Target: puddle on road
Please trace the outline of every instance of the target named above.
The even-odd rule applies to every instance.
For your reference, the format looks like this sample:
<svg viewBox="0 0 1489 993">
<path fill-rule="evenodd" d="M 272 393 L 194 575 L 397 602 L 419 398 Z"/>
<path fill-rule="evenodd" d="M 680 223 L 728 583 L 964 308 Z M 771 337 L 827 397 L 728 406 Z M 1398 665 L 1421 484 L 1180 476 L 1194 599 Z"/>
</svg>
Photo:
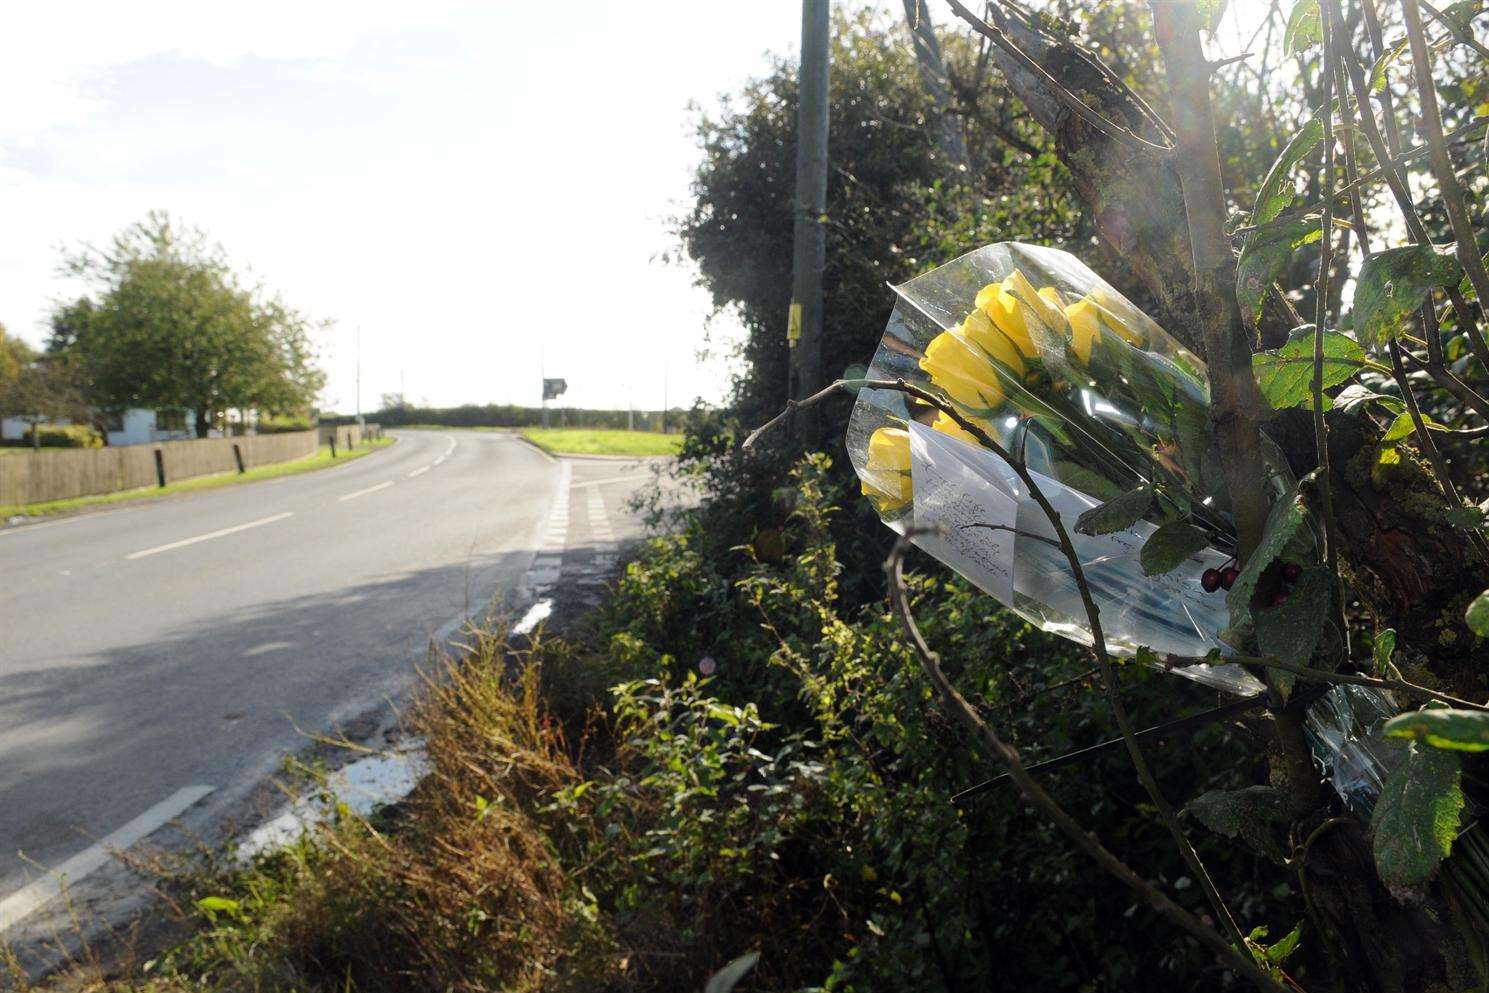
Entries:
<svg viewBox="0 0 1489 993">
<path fill-rule="evenodd" d="M 285 810 L 250 833 L 239 845 L 237 855 L 244 862 L 263 852 L 288 845 L 315 826 L 329 819 L 336 803 L 340 803 L 357 816 L 366 817 L 377 808 L 397 801 L 408 795 L 428 771 L 428 761 L 423 749 L 423 739 L 411 739 L 396 749 L 362 758 L 328 774 L 324 788 L 310 795 L 299 797 Z"/>
</svg>

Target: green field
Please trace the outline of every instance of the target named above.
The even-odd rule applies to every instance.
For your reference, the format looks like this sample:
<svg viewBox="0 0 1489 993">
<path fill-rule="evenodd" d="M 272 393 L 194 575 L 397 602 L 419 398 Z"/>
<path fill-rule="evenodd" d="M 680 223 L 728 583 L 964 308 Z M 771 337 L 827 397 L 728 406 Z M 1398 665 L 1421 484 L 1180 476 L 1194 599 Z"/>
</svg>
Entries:
<svg viewBox="0 0 1489 993">
<path fill-rule="evenodd" d="M 641 456 L 655 456 L 676 455 L 681 447 L 682 435 L 623 430 L 564 428 L 523 428 L 520 433 L 531 442 L 554 454 Z"/>
<path fill-rule="evenodd" d="M 293 475 L 341 464 L 366 456 L 375 450 L 393 444 L 395 439 L 385 436 L 353 450 L 341 449 L 337 457 L 332 459 L 329 445 L 322 445 L 314 456 L 255 468 L 241 474 L 229 473 L 196 477 L 162 487 L 153 487 L 26 505 L 0 505 L 0 520 L 17 515 L 29 517 L 55 515 L 106 505 L 192 492 Z"/>
</svg>

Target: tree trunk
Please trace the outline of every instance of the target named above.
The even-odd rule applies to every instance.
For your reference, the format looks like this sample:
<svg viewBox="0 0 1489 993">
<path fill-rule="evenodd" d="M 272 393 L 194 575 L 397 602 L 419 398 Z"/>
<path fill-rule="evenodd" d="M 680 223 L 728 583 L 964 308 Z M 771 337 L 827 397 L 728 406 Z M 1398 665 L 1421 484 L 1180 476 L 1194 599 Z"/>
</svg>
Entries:
<svg viewBox="0 0 1489 993">
<path fill-rule="evenodd" d="M 211 425 L 211 412 L 199 409 L 195 413 L 195 431 L 196 437 L 200 439 L 208 437 Z"/>
</svg>

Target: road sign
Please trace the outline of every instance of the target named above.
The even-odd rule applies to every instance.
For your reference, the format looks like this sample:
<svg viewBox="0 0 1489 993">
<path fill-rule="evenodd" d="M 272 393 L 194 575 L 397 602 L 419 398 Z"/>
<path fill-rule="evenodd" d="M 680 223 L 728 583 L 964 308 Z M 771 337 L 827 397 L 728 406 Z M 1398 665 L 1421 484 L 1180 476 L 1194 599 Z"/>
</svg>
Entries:
<svg viewBox="0 0 1489 993">
<path fill-rule="evenodd" d="M 554 399 L 566 392 L 567 388 L 566 380 L 559 378 L 543 378 L 543 401 Z"/>
</svg>

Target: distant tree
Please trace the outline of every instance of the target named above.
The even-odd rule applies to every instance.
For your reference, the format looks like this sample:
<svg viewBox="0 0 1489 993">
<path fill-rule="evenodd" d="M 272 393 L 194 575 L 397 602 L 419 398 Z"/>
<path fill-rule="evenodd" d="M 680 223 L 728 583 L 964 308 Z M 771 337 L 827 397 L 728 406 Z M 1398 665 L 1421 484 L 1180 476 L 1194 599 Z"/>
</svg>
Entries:
<svg viewBox="0 0 1489 993">
<path fill-rule="evenodd" d="M 380 411 L 399 411 L 411 409 L 413 405 L 409 402 L 404 394 L 400 392 L 387 392 L 380 395 Z"/>
<path fill-rule="evenodd" d="M 91 416 L 77 372 L 67 361 L 56 355 L 39 355 L 23 343 L 14 341 L 0 341 L 0 352 L 5 354 L 5 364 L 15 363 L 14 375 L 8 375 L 0 368 L 0 413 L 23 421 L 29 425 L 33 448 L 40 447 L 39 425 L 64 420 L 87 422 Z"/>
<path fill-rule="evenodd" d="M 53 313 L 50 351 L 73 362 L 92 402 L 110 410 L 137 406 L 194 410 L 196 435 L 205 437 L 217 414 L 232 408 L 253 408 L 276 414 L 307 408 L 325 380 L 316 366 L 309 320 L 276 298 L 266 297 L 258 287 L 245 287 L 227 264 L 221 247 L 210 243 L 201 230 L 177 226 L 165 212 L 155 212 L 125 230 L 104 249 L 88 247 L 64 258 L 64 270 L 89 282 L 96 293 L 58 306 Z"/>
</svg>

